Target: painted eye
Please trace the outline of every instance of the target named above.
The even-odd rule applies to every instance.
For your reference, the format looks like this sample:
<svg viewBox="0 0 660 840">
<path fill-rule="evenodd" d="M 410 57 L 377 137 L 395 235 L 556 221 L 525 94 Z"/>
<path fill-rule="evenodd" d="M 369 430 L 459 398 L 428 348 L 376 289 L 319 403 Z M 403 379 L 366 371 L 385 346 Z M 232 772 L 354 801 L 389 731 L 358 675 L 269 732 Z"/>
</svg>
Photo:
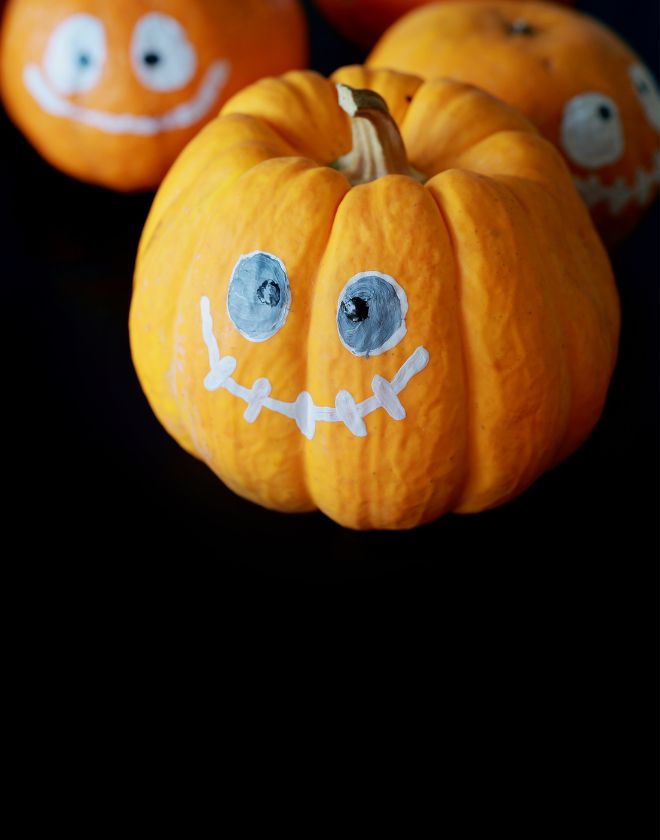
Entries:
<svg viewBox="0 0 660 840">
<path fill-rule="evenodd" d="M 133 34 L 131 48 L 132 63 L 136 74 L 144 86 L 155 91 L 165 92 L 177 90 L 186 86 L 195 74 L 197 66 L 197 57 L 195 49 L 189 41 L 185 30 L 178 21 L 167 15 L 159 13 L 149 13 L 142 17 L 136 25 Z"/>
<path fill-rule="evenodd" d="M 630 67 L 628 71 L 637 95 L 649 121 L 656 130 L 660 131 L 660 92 L 656 83 L 652 75 L 648 69 L 641 64 L 637 64 Z"/>
<path fill-rule="evenodd" d="M 69 95 L 88 91 L 96 85 L 101 75 L 106 56 L 106 39 L 104 27 L 99 19 L 91 15 L 80 13 L 67 18 L 53 32 L 49 40 L 43 63 L 45 72 L 50 82 L 57 92 L 64 95 Z"/>
<path fill-rule="evenodd" d="M 262 342 L 270 338 L 284 325 L 290 308 L 291 294 L 286 268 L 280 259 L 270 254 L 260 251 L 241 256 L 233 270 L 229 286 L 227 306 L 230 319 L 238 331 L 247 339 L 253 342 Z"/>
<path fill-rule="evenodd" d="M 399 284 L 390 276 L 374 271 L 355 274 L 344 288 L 339 298 L 337 313 L 337 325 L 340 338 L 345 347 L 354 355 L 363 356 L 378 355 L 394 347 L 406 334 L 405 318 L 408 307 L 406 294 Z"/>
<path fill-rule="evenodd" d="M 587 168 L 594 169 L 616 162 L 624 153 L 624 139 L 618 107 L 611 98 L 601 93 L 590 92 L 573 97 L 566 105 L 563 113 L 560 134 L 561 145 L 568 156 L 574 163 Z"/>
</svg>

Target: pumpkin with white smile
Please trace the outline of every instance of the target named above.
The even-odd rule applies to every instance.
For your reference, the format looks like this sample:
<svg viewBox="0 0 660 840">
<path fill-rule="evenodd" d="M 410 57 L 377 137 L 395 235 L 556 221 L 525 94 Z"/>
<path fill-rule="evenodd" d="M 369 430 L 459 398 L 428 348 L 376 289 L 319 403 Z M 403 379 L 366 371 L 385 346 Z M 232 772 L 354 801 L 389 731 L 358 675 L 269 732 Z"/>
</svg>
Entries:
<svg viewBox="0 0 660 840">
<path fill-rule="evenodd" d="M 369 66 L 391 68 L 429 78 L 447 76 L 480 86 L 519 109 L 562 151 L 574 175 L 576 185 L 590 209 L 596 225 L 610 245 L 620 240 L 633 228 L 657 194 L 660 183 L 660 92 L 650 71 L 621 39 L 593 18 L 551 3 L 484 0 L 477 2 L 448 2 L 424 7 L 403 17 L 385 34 L 366 61 Z"/>
<path fill-rule="evenodd" d="M 478 511 L 512 498 L 584 441 L 601 413 L 616 354 L 619 320 L 618 302 L 608 258 L 559 154 L 520 114 L 471 86 L 355 67 L 337 71 L 333 83 L 312 72 L 295 72 L 256 83 L 235 96 L 183 152 L 159 189 L 140 242 L 130 320 L 132 355 L 143 387 L 160 421 L 187 450 L 204 460 L 236 493 L 268 507 L 289 512 L 319 509 L 352 528 L 410 528 L 451 510 Z"/>
<path fill-rule="evenodd" d="M 179 152 L 201 127 L 216 115 L 222 103 L 237 90 L 262 76 L 305 65 L 306 39 L 303 15 L 296 0 L 139 0 L 9 0 L 3 19 L 0 46 L 1 95 L 11 116 L 45 158 L 59 168 L 80 179 L 127 191 L 156 187 Z"/>
</svg>

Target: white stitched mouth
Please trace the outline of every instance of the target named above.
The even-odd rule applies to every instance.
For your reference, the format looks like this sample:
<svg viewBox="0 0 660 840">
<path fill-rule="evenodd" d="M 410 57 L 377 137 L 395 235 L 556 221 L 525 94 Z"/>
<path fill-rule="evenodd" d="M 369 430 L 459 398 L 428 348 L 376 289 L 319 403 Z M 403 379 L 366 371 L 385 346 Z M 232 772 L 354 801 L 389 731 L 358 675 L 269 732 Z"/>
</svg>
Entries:
<svg viewBox="0 0 660 840">
<path fill-rule="evenodd" d="M 202 119 L 211 109 L 228 78 L 230 67 L 228 61 L 218 60 L 210 66 L 194 98 L 158 116 L 123 114 L 116 114 L 85 108 L 60 97 L 52 91 L 46 82 L 39 66 L 32 63 L 24 68 L 23 77 L 24 83 L 30 93 L 43 110 L 53 116 L 60 117 L 84 124 L 110 134 L 118 134 L 150 136 L 173 130 L 186 128 Z"/>
<path fill-rule="evenodd" d="M 652 169 L 637 168 L 634 185 L 630 185 L 621 177 L 617 178 L 613 183 L 608 185 L 604 184 L 596 174 L 592 174 L 585 178 L 574 176 L 574 181 L 577 188 L 587 205 L 591 208 L 602 202 L 606 202 L 611 213 L 615 215 L 619 214 L 629 202 L 634 200 L 640 205 L 646 205 L 650 200 L 654 187 L 660 184 L 660 150 L 655 150 Z"/>
<path fill-rule="evenodd" d="M 223 388 L 248 404 L 243 416 L 247 422 L 254 423 L 264 407 L 294 420 L 302 434 L 310 441 L 314 436 L 317 422 L 343 422 L 354 435 L 362 438 L 368 434 L 363 418 L 382 407 L 393 420 L 404 420 L 407 413 L 398 396 L 406 387 L 412 378 L 427 366 L 430 356 L 424 347 L 418 347 L 401 367 L 391 381 L 377 374 L 372 381 L 373 395 L 358 404 L 348 391 L 342 390 L 337 394 L 334 407 L 316 406 L 310 394 L 303 390 L 292 403 L 271 399 L 271 382 L 266 378 L 257 379 L 251 389 L 244 387 L 231 378 L 237 366 L 237 360 L 231 356 L 221 356 L 213 330 L 213 323 L 209 297 L 201 296 L 202 335 L 208 351 L 210 371 L 204 379 L 204 387 L 210 392 Z"/>
</svg>

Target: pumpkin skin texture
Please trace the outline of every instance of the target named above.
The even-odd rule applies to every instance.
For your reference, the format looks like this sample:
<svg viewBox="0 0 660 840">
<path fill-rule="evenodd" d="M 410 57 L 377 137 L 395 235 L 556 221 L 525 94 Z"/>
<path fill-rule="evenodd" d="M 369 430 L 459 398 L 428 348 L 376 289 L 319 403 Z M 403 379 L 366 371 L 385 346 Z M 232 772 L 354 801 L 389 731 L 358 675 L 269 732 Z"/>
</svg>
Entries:
<svg viewBox="0 0 660 840">
<path fill-rule="evenodd" d="M 182 446 L 202 460 L 237 494 L 285 513 L 320 509 L 342 525 L 357 529 L 405 529 L 428 522 L 448 511 L 476 512 L 513 498 L 585 440 L 601 413 L 617 350 L 620 308 L 608 258 L 560 155 L 519 113 L 471 86 L 448 80 L 430 80 L 354 66 L 336 72 L 333 81 L 381 94 L 400 129 L 411 166 L 429 180 L 392 173 L 355 187 L 336 167 L 352 147 L 351 121 L 339 103 L 334 83 L 312 72 L 294 72 L 261 81 L 237 94 L 183 152 L 163 182 L 145 226 L 137 260 L 130 323 L 132 354 L 141 383 L 157 417 Z M 355 355 L 339 329 L 361 325 L 348 308 L 361 302 L 345 291 L 348 283 L 371 283 L 396 307 L 393 280 L 406 295 L 405 333 L 384 351 Z M 267 340 L 249 340 L 237 328 L 232 296 L 237 278 L 248 283 L 254 259 L 270 263 L 258 295 L 284 266 L 290 287 L 290 303 L 283 326 Z M 309 421 L 304 410 L 284 417 L 283 405 L 339 407 L 347 392 L 357 404 L 381 394 L 361 423 L 344 410 L 345 422 Z M 388 400 L 386 384 L 426 352 L 426 360 L 398 393 L 405 417 Z M 264 378 L 274 401 L 246 420 L 246 392 L 264 395 Z M 243 399 L 230 390 L 227 374 L 245 390 Z"/>
<path fill-rule="evenodd" d="M 204 124 L 216 116 L 222 103 L 238 90 L 262 76 L 305 66 L 307 53 L 305 20 L 296 0 L 140 0 L 8 0 L 0 34 L 0 90 L 9 115 L 47 161 L 78 179 L 126 192 L 155 188 L 179 153 Z"/>
<path fill-rule="evenodd" d="M 579 190 L 590 208 L 597 227 L 608 245 L 615 245 L 631 231 L 657 194 L 660 177 L 660 94 L 650 73 L 626 44 L 597 21 L 575 11 L 544 3 L 503 2 L 444 3 L 417 10 L 399 21 L 383 37 L 366 61 L 369 66 L 391 68 L 429 78 L 447 75 L 480 86 L 522 111 L 564 154 Z M 528 32 L 520 23 L 528 23 Z"/>
<path fill-rule="evenodd" d="M 371 48 L 379 37 L 397 20 L 411 10 L 432 2 L 432 0 L 314 0 L 316 4 L 333 26 L 346 37 L 367 48 Z M 559 0 L 557 2 L 572 3 L 574 0 Z"/>
</svg>

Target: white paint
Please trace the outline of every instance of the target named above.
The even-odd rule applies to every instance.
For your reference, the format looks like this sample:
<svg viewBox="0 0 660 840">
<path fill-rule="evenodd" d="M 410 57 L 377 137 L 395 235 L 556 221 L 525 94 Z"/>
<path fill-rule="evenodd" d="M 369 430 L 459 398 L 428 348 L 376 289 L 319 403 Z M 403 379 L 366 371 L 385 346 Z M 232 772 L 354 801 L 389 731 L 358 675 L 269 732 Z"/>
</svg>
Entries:
<svg viewBox="0 0 660 840">
<path fill-rule="evenodd" d="M 155 12 L 144 15 L 134 28 L 131 44 L 131 58 L 134 70 L 141 83 L 149 89 L 162 92 L 171 92 L 185 87 L 194 77 L 197 67 L 197 54 L 189 40 L 185 29 L 178 21 L 169 15 Z M 144 57 L 151 54 L 158 57 L 158 61 L 151 65 L 144 61 Z"/>
<path fill-rule="evenodd" d="M 372 381 L 372 387 L 375 395 L 389 416 L 396 420 L 403 420 L 406 416 L 405 410 L 390 382 L 379 375 L 375 375 Z"/>
<path fill-rule="evenodd" d="M 623 131 L 618 106 L 609 96 L 596 92 L 587 92 L 574 97 L 567 102 L 564 108 L 560 130 L 560 140 L 563 150 L 574 163 L 590 169 L 595 169 L 612 164 L 619 160 L 623 154 L 625 146 Z"/>
<path fill-rule="evenodd" d="M 256 380 L 251 390 L 251 395 L 248 401 L 248 405 L 244 413 L 244 417 L 248 422 L 252 423 L 256 421 L 266 400 L 270 396 L 271 390 L 271 386 L 269 380 L 265 378 L 261 378 Z"/>
<path fill-rule="evenodd" d="M 374 356 L 379 355 L 396 346 L 406 334 L 407 330 L 405 320 L 408 310 L 408 303 L 407 296 L 404 290 L 393 277 L 378 271 L 365 271 L 353 275 L 340 292 L 337 305 L 337 320 L 344 297 L 349 287 L 355 282 L 367 277 L 376 276 L 384 280 L 394 288 L 400 304 L 402 324 L 386 342 L 376 349 L 367 351 L 361 353 L 357 352 L 346 343 L 338 329 L 339 338 L 343 346 L 354 355 L 359 356 L 365 355 Z"/>
<path fill-rule="evenodd" d="M 53 116 L 63 118 L 89 126 L 109 134 L 124 135 L 154 136 L 164 132 L 183 129 L 198 122 L 211 110 L 228 78 L 230 69 L 228 61 L 218 60 L 210 66 L 194 98 L 158 116 L 150 116 L 110 113 L 86 108 L 59 97 L 48 85 L 39 66 L 33 63 L 24 68 L 23 77 L 25 86 L 43 110 Z"/>
<path fill-rule="evenodd" d="M 418 347 L 402 366 L 390 382 L 377 374 L 371 382 L 374 395 L 357 404 L 349 392 L 344 390 L 337 394 L 334 407 L 316 406 L 310 394 L 303 390 L 293 403 L 276 400 L 270 397 L 271 385 L 268 379 L 259 378 L 249 390 L 235 381 L 227 371 L 235 371 L 236 359 L 230 356 L 222 357 L 213 330 L 213 322 L 209 297 L 202 296 L 200 302 L 203 338 L 208 351 L 210 371 L 205 378 L 204 387 L 211 392 L 223 388 L 248 404 L 244 416 L 246 422 L 254 423 L 263 407 L 292 419 L 306 438 L 310 440 L 314 437 L 317 422 L 342 422 L 354 435 L 364 437 L 367 433 L 363 418 L 383 407 L 394 420 L 403 420 L 407 414 L 398 397 L 405 389 L 413 377 L 419 373 L 428 365 L 430 356 L 424 347 Z"/>
<path fill-rule="evenodd" d="M 655 151 L 652 170 L 647 170 L 641 167 L 637 169 L 634 183 L 630 185 L 621 177 L 617 178 L 612 184 L 604 184 L 596 174 L 592 174 L 585 178 L 574 176 L 575 185 L 587 205 L 591 208 L 600 203 L 605 202 L 613 215 L 618 215 L 626 206 L 629 202 L 633 201 L 642 206 L 649 203 L 655 187 L 660 186 L 660 150 Z"/>
<path fill-rule="evenodd" d="M 107 55 L 105 29 L 100 19 L 89 14 L 79 13 L 67 18 L 54 29 L 49 39 L 43 59 L 44 71 L 52 87 L 61 95 L 72 95 L 90 90 L 97 84 L 101 76 Z"/>
<path fill-rule="evenodd" d="M 660 131 L 660 92 L 654 78 L 649 70 L 644 66 L 640 64 L 636 64 L 631 66 L 628 70 L 635 92 L 640 102 L 651 125 L 658 131 Z"/>
<path fill-rule="evenodd" d="M 345 423 L 348 429 L 356 436 L 363 437 L 367 435 L 367 431 L 366 426 L 361 416 L 357 405 L 351 394 L 347 390 L 342 390 L 336 395 L 335 406 L 337 414 L 340 421 Z"/>
</svg>

